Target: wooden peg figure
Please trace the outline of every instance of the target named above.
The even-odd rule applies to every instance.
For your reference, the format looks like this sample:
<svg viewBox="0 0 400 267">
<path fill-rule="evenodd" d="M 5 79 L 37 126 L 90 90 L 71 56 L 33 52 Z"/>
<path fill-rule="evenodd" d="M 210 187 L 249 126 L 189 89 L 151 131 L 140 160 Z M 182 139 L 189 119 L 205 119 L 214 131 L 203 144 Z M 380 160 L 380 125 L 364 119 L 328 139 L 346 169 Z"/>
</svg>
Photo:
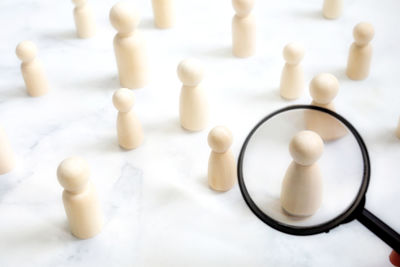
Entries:
<svg viewBox="0 0 400 267">
<path fill-rule="evenodd" d="M 7 136 L 5 131 L 0 127 L 0 175 L 5 174 L 9 172 L 14 168 L 15 164 L 15 156 L 10 144 Z"/>
<path fill-rule="evenodd" d="M 143 133 L 141 124 L 139 120 L 134 112 L 132 108 L 133 107 L 135 98 L 133 92 L 125 88 L 121 88 L 114 93 L 113 98 L 113 103 L 118 111 L 117 123 L 117 127 L 118 141 L 120 146 L 125 149 L 129 150 L 137 148 L 143 141 Z"/>
<path fill-rule="evenodd" d="M 323 152 L 324 145 L 322 140 L 316 132 L 308 131 L 301 131 L 293 137 L 288 148 L 293 159 L 292 163 L 289 165 L 282 183 L 281 197 L 280 198 L 282 208 L 289 214 L 295 216 L 310 216 L 316 213 L 322 202 L 323 192 L 323 178 L 317 162 Z"/>
<path fill-rule="evenodd" d="M 323 112 L 311 110 L 307 110 L 305 113 L 306 128 L 315 132 L 325 141 L 330 141 L 338 139 L 346 135 L 348 132 L 343 124 L 339 120 L 332 116 Z M 311 105 L 322 107 L 334 111 L 336 111 L 333 101 L 339 90 L 339 83 L 337 79 L 334 75 L 327 73 L 322 73 L 314 77 L 310 83 L 310 93 L 313 100 Z"/>
<path fill-rule="evenodd" d="M 234 185 L 237 179 L 236 172 L 236 165 L 234 157 L 232 152 L 230 148 L 233 139 L 231 131 L 225 127 L 221 126 L 217 126 L 211 130 L 208 136 L 208 143 L 212 151 L 209 158 L 208 169 L 208 180 L 209 186 L 213 189 L 217 191 L 227 191 L 231 189 Z"/>
<path fill-rule="evenodd" d="M 175 0 L 152 0 L 152 5 L 153 9 L 155 26 L 161 29 L 165 29 L 173 27 L 175 22 L 175 7 L 174 9 Z"/>
<path fill-rule="evenodd" d="M 90 6 L 87 2 L 87 0 L 72 0 L 75 5 L 74 12 L 74 19 L 78 37 L 81 38 L 89 38 L 95 35 L 96 29 L 95 22 L 92 10 Z"/>
<path fill-rule="evenodd" d="M 37 50 L 36 46 L 33 42 L 29 41 L 23 41 L 19 43 L 16 49 L 16 53 L 18 57 L 22 62 L 21 66 L 21 70 L 28 94 L 33 97 L 41 96 L 45 94 L 49 91 L 49 87 L 47 79 L 42 64 L 38 58 L 37 60 Z"/>
<path fill-rule="evenodd" d="M 343 0 L 324 0 L 323 9 L 323 16 L 328 19 L 336 19 L 340 17 L 342 13 L 343 5 Z"/>
<path fill-rule="evenodd" d="M 355 40 L 351 46 L 350 49 L 346 73 L 349 78 L 353 80 L 363 80 L 367 78 L 369 74 L 373 50 L 372 46 L 369 42 L 373 39 L 374 33 L 374 29 L 372 25 L 365 22 L 361 22 L 354 27 L 353 34 Z"/>
<path fill-rule="evenodd" d="M 132 89 L 143 88 L 148 82 L 148 69 L 147 54 L 145 46 L 145 42 L 140 32 L 137 28 L 140 20 L 140 16 L 136 9 L 128 2 L 121 1 L 113 6 L 110 12 L 110 19 L 112 26 L 119 32 L 115 35 L 114 42 L 114 48 L 118 69 L 120 83 L 122 87 Z"/>
<path fill-rule="evenodd" d="M 65 210 L 72 234 L 78 238 L 83 239 L 91 238 L 96 235 L 102 230 L 103 224 L 103 217 L 96 191 L 93 185 L 89 180 L 90 172 L 89 166 L 85 160 L 79 157 L 72 157 L 66 159 L 59 164 L 57 171 L 58 180 L 64 189 L 62 197 Z"/>
<path fill-rule="evenodd" d="M 303 46 L 297 43 L 290 43 L 284 47 L 283 54 L 284 59 L 286 62 L 282 71 L 280 83 L 280 94 L 282 98 L 289 100 L 293 100 L 299 98 L 303 92 L 305 85 L 303 68 L 300 63 L 304 56 L 304 50 Z"/>
<path fill-rule="evenodd" d="M 400 140 L 400 117 L 399 119 L 397 128 L 396 133 L 397 138 L 399 138 Z"/>
<path fill-rule="evenodd" d="M 202 130 L 207 126 L 208 120 L 208 106 L 205 93 L 200 83 L 203 78 L 204 71 L 200 63 L 193 59 L 185 59 L 179 65 L 177 71 L 179 79 L 181 80 L 183 84 L 180 96 L 180 123 L 183 128 L 190 131 L 198 131 Z"/>
<path fill-rule="evenodd" d="M 251 12 L 254 6 L 254 0 L 232 0 L 233 7 L 236 13 L 232 21 L 232 33 L 233 51 L 233 55 L 237 57 L 244 58 L 249 57 L 255 54 L 256 48 L 256 24 L 255 19 Z"/>
</svg>

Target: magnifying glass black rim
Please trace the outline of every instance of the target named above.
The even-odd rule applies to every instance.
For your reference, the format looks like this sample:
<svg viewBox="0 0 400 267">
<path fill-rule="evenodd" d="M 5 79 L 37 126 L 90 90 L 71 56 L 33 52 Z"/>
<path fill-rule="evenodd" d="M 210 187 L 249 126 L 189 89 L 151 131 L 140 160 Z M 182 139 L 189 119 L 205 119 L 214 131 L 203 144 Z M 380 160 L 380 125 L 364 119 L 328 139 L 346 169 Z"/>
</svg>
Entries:
<svg viewBox="0 0 400 267">
<path fill-rule="evenodd" d="M 284 233 L 295 235 L 311 235 L 326 232 L 339 225 L 345 222 L 355 214 L 359 210 L 360 205 L 364 205 L 364 198 L 369 185 L 370 175 L 370 162 L 368 152 L 365 144 L 362 138 L 353 125 L 340 115 L 330 110 L 321 107 L 309 105 L 293 105 L 278 110 L 263 118 L 251 131 L 246 138 L 240 152 L 238 162 L 237 171 L 240 190 L 245 201 L 253 213 L 261 220 L 268 225 Z M 354 136 L 361 150 L 363 161 L 363 176 L 362 183 L 358 192 L 357 196 L 351 205 L 343 212 L 336 217 L 329 221 L 321 224 L 309 227 L 298 226 L 294 226 L 279 222 L 266 215 L 255 203 L 250 196 L 245 184 L 243 174 L 243 161 L 247 146 L 250 140 L 259 127 L 268 120 L 277 115 L 284 112 L 298 109 L 309 109 L 324 112 L 334 117 L 343 123 Z"/>
</svg>

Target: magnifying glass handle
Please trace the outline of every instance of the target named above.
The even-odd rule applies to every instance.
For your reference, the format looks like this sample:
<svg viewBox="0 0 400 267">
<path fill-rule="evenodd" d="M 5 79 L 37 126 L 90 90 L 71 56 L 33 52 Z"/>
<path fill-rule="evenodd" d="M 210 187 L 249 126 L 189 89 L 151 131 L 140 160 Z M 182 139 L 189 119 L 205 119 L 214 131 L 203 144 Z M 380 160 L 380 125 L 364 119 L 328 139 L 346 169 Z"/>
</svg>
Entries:
<svg viewBox="0 0 400 267">
<path fill-rule="evenodd" d="M 400 235 L 386 224 L 366 209 L 364 208 L 361 212 L 357 217 L 358 221 L 362 223 L 366 227 L 392 248 L 398 253 L 400 253 Z"/>
</svg>

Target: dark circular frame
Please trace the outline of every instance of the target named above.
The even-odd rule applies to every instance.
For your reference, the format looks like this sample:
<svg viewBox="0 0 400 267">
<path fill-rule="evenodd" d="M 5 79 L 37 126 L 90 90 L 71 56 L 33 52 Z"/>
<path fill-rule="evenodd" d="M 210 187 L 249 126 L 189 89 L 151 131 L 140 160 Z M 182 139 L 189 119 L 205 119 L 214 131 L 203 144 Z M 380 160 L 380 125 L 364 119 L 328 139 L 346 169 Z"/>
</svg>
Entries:
<svg viewBox="0 0 400 267">
<path fill-rule="evenodd" d="M 301 236 L 317 234 L 330 231 L 333 228 L 341 224 L 352 220 L 362 207 L 364 207 L 365 201 L 365 195 L 367 191 L 370 179 L 370 161 L 366 145 L 360 135 L 350 122 L 349 122 L 343 117 L 335 112 L 321 107 L 309 105 L 293 105 L 278 110 L 270 114 L 261 120 L 251 131 L 246 138 L 241 149 L 238 160 L 237 171 L 240 190 L 245 201 L 253 213 L 261 220 L 268 225 L 275 229 L 288 234 Z M 362 182 L 357 195 L 353 202 L 348 209 L 343 212 L 336 217 L 329 221 L 324 223 L 309 227 L 292 226 L 275 220 L 264 213 L 253 201 L 246 187 L 243 175 L 243 162 L 247 146 L 250 140 L 259 127 L 273 117 L 281 113 L 299 109 L 310 109 L 326 113 L 334 117 L 343 123 L 354 136 L 360 148 L 363 160 L 363 175 Z"/>
</svg>

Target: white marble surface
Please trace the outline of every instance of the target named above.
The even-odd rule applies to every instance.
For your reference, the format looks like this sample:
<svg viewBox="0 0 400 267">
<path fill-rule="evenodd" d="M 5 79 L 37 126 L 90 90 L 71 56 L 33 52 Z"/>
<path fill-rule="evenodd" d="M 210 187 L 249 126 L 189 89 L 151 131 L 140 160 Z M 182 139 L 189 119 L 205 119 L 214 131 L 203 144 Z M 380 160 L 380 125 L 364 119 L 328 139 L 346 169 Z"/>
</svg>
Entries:
<svg viewBox="0 0 400 267">
<path fill-rule="evenodd" d="M 178 0 L 179 22 L 175 29 L 162 31 L 154 29 L 150 1 L 140 0 L 135 1 L 143 16 L 140 27 L 147 39 L 153 80 L 147 88 L 135 91 L 137 99 L 135 109 L 144 126 L 146 141 L 139 149 L 127 152 L 118 148 L 115 129 L 116 111 L 111 102 L 112 93 L 118 86 L 112 43 L 114 32 L 108 21 L 108 12 L 114 1 L 90 1 L 95 11 L 98 33 L 92 40 L 78 40 L 75 35 L 72 13 L 73 6 L 70 1 L 34 0 L 1 0 L 0 5 L 0 23 L 2 40 L 0 44 L 0 123 L 8 133 L 18 158 L 17 168 L 11 173 L 0 177 L 0 266 L 287 266 L 390 266 L 388 258 L 391 249 L 357 222 L 343 225 L 327 234 L 305 237 L 290 236 L 271 229 L 256 218 L 245 205 L 237 185 L 229 192 L 222 194 L 213 192 L 207 187 L 206 176 L 209 151 L 206 140 L 207 132 L 213 125 L 224 124 L 234 132 L 233 151 L 237 154 L 244 138 L 255 123 L 271 111 L 289 104 L 311 102 L 307 91 L 299 101 L 287 102 L 280 99 L 277 90 L 283 60 L 281 54 L 282 47 L 289 41 L 296 40 L 303 42 L 307 51 L 303 62 L 308 82 L 318 72 L 331 72 L 341 80 L 341 90 L 336 100 L 337 110 L 357 126 L 369 148 L 372 164 L 371 184 L 367 196 L 367 207 L 400 232 L 399 177 L 400 141 L 395 138 L 394 132 L 400 113 L 400 61 L 399 0 L 345 0 L 345 14 L 337 21 L 324 20 L 320 13 L 322 4 L 320 0 L 298 1 L 258 1 L 255 11 L 258 24 L 258 54 L 250 59 L 233 59 L 230 50 L 230 24 L 233 11 L 229 0 Z M 61 200 L 62 189 L 56 179 L 55 171 L 59 162 L 70 155 L 80 155 L 87 159 L 92 169 L 92 180 L 98 189 L 106 216 L 106 224 L 102 233 L 93 239 L 82 241 L 76 239 L 69 233 Z M 208 129 L 199 133 L 187 133 L 178 124 L 178 102 L 180 87 L 175 70 L 179 61 L 186 57 L 196 57 L 203 62 L 207 70 L 204 82 L 212 108 L 212 118 Z M 366 19 L 375 25 L 374 54 L 371 75 L 366 81 L 356 82 L 347 79 L 344 72 L 353 25 Z M 14 51 L 18 41 L 31 38 L 37 44 L 51 84 L 51 92 L 43 98 L 30 98 L 26 94 Z"/>
</svg>

